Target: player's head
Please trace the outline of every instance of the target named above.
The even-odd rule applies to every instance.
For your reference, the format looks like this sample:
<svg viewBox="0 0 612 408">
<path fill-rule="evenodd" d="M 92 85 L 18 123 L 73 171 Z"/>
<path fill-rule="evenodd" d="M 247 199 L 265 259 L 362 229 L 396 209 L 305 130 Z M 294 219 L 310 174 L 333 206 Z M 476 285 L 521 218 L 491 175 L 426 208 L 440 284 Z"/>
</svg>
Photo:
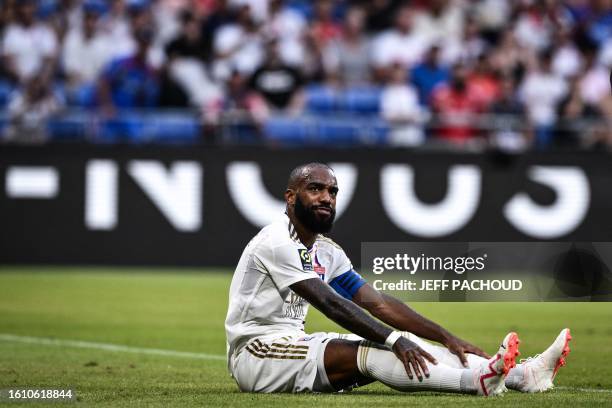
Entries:
<svg viewBox="0 0 612 408">
<path fill-rule="evenodd" d="M 315 233 L 325 233 L 331 230 L 335 217 L 336 197 L 338 190 L 337 181 L 333 171 L 330 167 L 322 163 L 309 163 L 296 167 L 290 174 L 285 195 L 287 206 L 287 213 L 294 216 L 305 228 Z"/>
</svg>

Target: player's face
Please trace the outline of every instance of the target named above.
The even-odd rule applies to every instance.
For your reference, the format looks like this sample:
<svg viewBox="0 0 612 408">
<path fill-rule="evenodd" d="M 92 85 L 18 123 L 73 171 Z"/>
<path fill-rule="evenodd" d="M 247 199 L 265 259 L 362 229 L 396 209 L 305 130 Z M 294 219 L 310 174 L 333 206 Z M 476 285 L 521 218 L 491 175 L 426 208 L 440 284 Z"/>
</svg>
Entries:
<svg viewBox="0 0 612 408">
<path fill-rule="evenodd" d="M 325 233 L 331 231 L 335 217 L 336 198 L 338 191 L 336 179 L 331 171 L 324 169 L 315 169 L 303 182 L 296 194 L 294 211 L 297 218 L 304 226 L 313 232 L 318 233 Z"/>
</svg>

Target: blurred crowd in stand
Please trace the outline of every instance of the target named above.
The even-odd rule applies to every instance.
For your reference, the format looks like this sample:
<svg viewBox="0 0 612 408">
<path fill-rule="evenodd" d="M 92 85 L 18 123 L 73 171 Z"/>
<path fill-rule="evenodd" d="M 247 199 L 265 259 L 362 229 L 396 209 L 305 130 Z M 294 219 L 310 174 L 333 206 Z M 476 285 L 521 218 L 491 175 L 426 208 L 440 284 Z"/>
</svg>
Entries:
<svg viewBox="0 0 612 408">
<path fill-rule="evenodd" d="M 102 118 L 112 118 L 133 108 L 187 108 L 196 113 L 208 136 L 230 119 L 244 124 L 264 138 L 266 122 L 277 114 L 293 119 L 315 114 L 319 121 L 373 115 L 388 125 L 386 143 L 396 146 L 416 146 L 436 140 L 467 146 L 484 141 L 513 150 L 559 146 L 612 146 L 612 95 L 610 89 L 610 70 L 612 66 L 612 0 L 415 0 L 405 1 L 383 0 L 26 0 L 2 0 L 0 8 L 0 107 L 5 119 L 4 140 L 36 141 L 46 138 L 45 119 L 71 108 L 93 111 Z"/>
</svg>

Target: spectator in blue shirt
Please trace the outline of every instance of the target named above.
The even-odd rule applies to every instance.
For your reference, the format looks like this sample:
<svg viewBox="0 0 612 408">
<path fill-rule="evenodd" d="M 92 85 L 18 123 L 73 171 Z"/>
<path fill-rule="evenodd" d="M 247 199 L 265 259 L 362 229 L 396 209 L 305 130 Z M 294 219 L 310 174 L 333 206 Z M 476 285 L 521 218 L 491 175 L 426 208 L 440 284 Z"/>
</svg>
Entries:
<svg viewBox="0 0 612 408">
<path fill-rule="evenodd" d="M 605 43 L 605 41 L 612 37 L 612 9 L 609 2 L 593 2 L 592 16 L 590 16 L 588 28 L 588 37 L 599 46 Z"/>
<path fill-rule="evenodd" d="M 423 105 L 429 105 L 432 92 L 437 86 L 448 82 L 450 77 L 450 71 L 448 67 L 440 63 L 440 46 L 434 45 L 427 52 L 423 62 L 415 66 L 412 70 L 411 75 L 412 81 L 418 91 L 420 103 Z"/>
<path fill-rule="evenodd" d="M 147 27 L 142 27 L 135 30 L 134 35 L 137 44 L 136 51 L 130 56 L 116 59 L 107 66 L 100 80 L 100 97 L 102 105 L 110 111 L 120 108 L 154 107 L 158 104 L 159 86 L 159 80 L 157 74 L 147 61 L 148 50 L 153 39 L 153 31 Z"/>
</svg>

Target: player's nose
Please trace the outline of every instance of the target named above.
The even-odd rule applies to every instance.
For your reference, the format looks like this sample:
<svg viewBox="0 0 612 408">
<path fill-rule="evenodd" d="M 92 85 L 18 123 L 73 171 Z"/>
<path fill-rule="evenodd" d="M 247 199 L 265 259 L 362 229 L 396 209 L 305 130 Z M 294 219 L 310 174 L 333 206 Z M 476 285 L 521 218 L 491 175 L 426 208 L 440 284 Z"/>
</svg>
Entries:
<svg viewBox="0 0 612 408">
<path fill-rule="evenodd" d="M 323 190 L 319 197 L 319 200 L 320 204 L 331 205 L 332 201 L 332 197 L 328 190 Z"/>
</svg>

